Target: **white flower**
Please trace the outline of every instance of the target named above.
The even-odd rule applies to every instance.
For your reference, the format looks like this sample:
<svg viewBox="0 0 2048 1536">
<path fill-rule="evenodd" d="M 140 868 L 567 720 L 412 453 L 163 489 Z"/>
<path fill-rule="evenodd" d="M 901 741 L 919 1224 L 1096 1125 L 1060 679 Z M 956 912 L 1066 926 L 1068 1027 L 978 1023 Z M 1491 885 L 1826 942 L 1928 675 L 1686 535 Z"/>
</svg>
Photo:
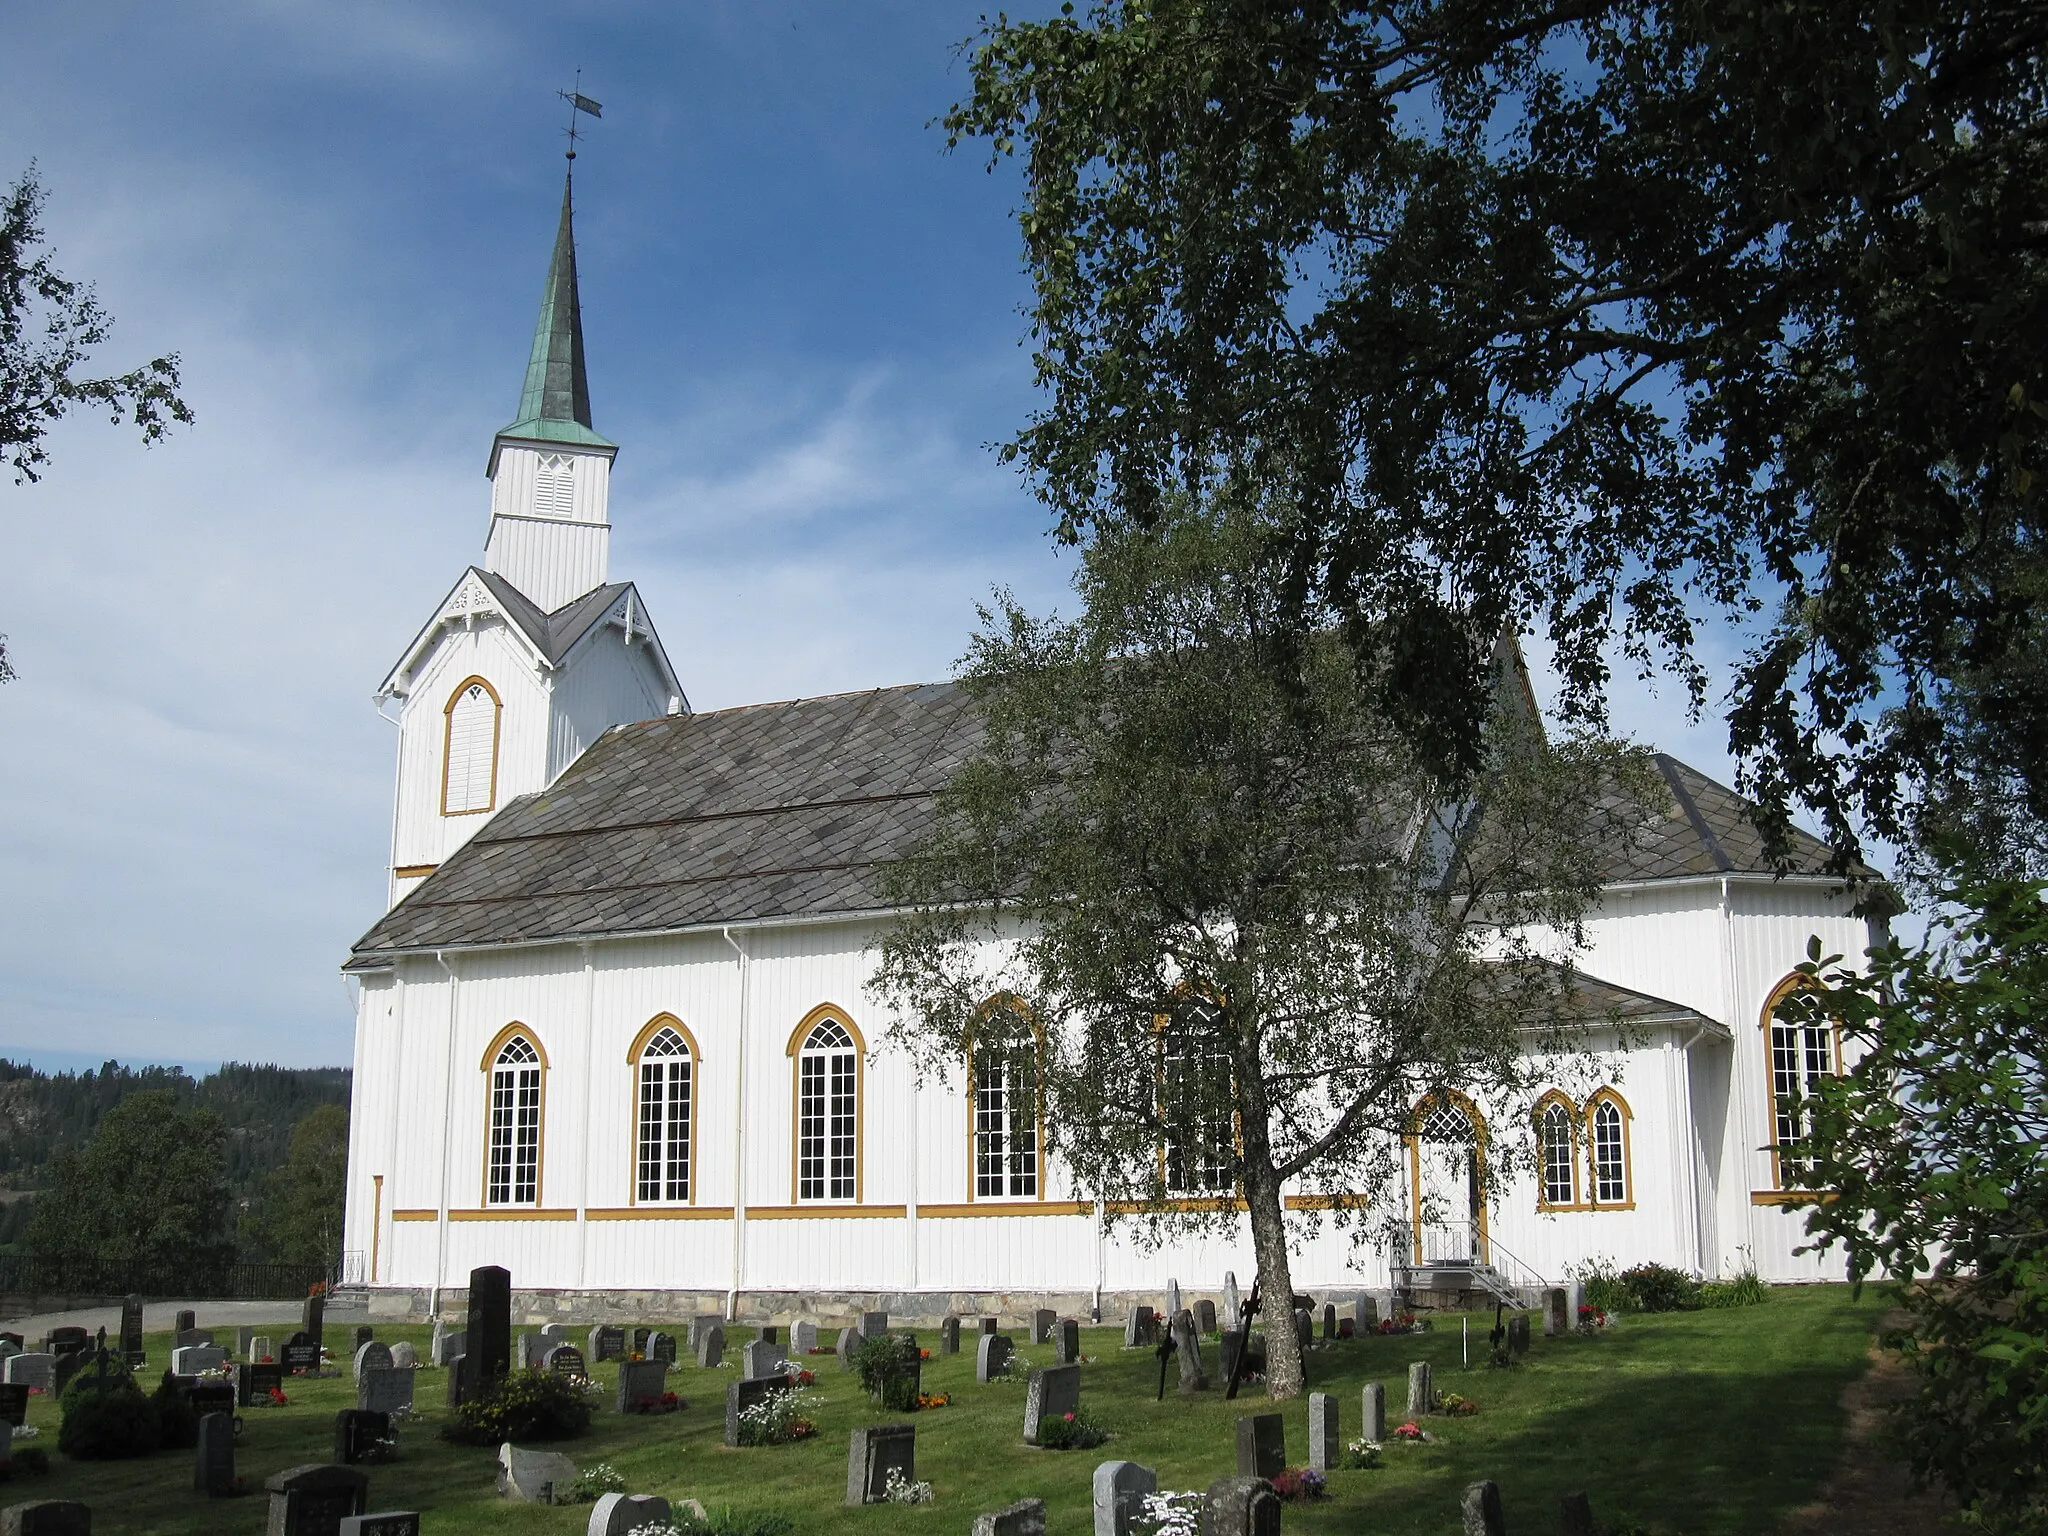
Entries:
<svg viewBox="0 0 2048 1536">
<path fill-rule="evenodd" d="M 900 1469 L 891 1467 L 887 1476 L 884 1495 L 887 1502 L 903 1504 L 922 1504 L 934 1502 L 935 1494 L 932 1484 L 928 1481 L 909 1482 L 905 1479 Z"/>
</svg>

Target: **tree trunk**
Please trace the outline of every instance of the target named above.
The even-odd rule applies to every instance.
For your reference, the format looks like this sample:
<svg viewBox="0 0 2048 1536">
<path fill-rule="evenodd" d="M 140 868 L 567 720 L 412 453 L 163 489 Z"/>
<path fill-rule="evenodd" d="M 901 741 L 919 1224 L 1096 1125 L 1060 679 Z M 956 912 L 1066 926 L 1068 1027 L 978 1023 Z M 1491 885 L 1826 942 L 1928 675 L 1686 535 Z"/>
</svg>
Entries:
<svg viewBox="0 0 2048 1536">
<path fill-rule="evenodd" d="M 1293 1314 L 1291 1266 L 1280 1181 L 1262 1144 L 1254 1157 L 1248 1144 L 1243 1164 L 1244 1189 L 1250 1217 L 1266 1341 L 1268 1395 L 1275 1400 L 1292 1399 L 1305 1389 L 1305 1366 Z"/>
</svg>

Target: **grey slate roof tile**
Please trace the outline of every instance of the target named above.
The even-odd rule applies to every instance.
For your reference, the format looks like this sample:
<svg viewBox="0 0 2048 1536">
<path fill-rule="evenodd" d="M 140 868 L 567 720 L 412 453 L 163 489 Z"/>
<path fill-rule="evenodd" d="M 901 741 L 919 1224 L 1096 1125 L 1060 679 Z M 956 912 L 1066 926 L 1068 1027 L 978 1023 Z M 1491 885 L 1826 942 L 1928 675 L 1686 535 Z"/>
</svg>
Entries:
<svg viewBox="0 0 2048 1536">
<path fill-rule="evenodd" d="M 880 870 L 912 845 L 931 824 L 933 795 L 975 749 L 980 725 L 958 686 L 926 684 L 657 719 L 608 731 L 547 790 L 512 802 L 356 943 L 350 966 L 367 968 L 398 952 L 667 931 L 726 922 L 872 911 L 880 905 Z M 1641 834 L 1613 852 L 1603 875 L 1609 882 L 1770 870 L 1741 796 L 1662 754 L 1656 760 L 1670 798 L 1651 807 Z M 1795 839 L 1793 870 L 1822 874 L 1829 850 L 1801 832 Z M 591 593 L 585 625 L 606 610 L 617 588 Z M 582 600 L 553 615 L 532 615 L 549 627 L 573 621 Z"/>
</svg>

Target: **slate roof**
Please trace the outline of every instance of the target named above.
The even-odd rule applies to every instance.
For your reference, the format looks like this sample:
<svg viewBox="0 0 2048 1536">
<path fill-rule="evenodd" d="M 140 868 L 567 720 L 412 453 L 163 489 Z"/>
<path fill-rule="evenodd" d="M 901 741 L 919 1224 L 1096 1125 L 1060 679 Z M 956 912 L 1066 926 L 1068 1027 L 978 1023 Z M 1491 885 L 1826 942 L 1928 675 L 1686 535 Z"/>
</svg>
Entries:
<svg viewBox="0 0 2048 1536">
<path fill-rule="evenodd" d="M 980 728 L 965 694 L 953 684 L 907 686 L 672 717 L 617 728 L 605 734 L 546 791 L 511 802 L 357 942 L 349 968 L 374 968 L 395 953 L 665 932 L 729 922 L 871 912 L 882 908 L 878 872 L 930 827 L 934 796 L 977 744 Z M 1611 882 L 1772 870 L 1739 795 L 1667 756 L 1656 759 L 1671 796 L 1631 845 L 1616 848 L 1603 876 Z M 607 588 L 540 620 L 563 648 L 578 613 L 615 589 Z M 1828 849 L 1801 833 L 1793 872 L 1822 873 Z"/>
</svg>

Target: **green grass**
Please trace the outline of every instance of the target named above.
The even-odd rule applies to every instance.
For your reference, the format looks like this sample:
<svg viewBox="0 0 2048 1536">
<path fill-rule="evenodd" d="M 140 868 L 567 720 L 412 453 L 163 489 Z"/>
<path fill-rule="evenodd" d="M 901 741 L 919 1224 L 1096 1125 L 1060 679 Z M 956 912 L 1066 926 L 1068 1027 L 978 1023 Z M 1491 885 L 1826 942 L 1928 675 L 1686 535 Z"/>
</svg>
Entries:
<svg viewBox="0 0 2048 1536">
<path fill-rule="evenodd" d="M 1482 1365 L 1491 1314 L 1473 1317 L 1474 1369 L 1461 1370 L 1458 1318 L 1440 1319 L 1431 1334 L 1342 1343 L 1310 1356 L 1311 1389 L 1339 1394 L 1345 1438 L 1357 1434 L 1360 1386 L 1382 1380 L 1396 1422 L 1410 1360 L 1431 1360 L 1438 1387 L 1477 1399 L 1477 1417 L 1429 1421 L 1440 1445 L 1389 1448 L 1384 1470 L 1332 1473 L 1330 1500 L 1286 1510 L 1289 1532 L 1456 1533 L 1460 1489 L 1479 1477 L 1500 1483 L 1511 1530 L 1554 1530 L 1558 1495 L 1584 1488 L 1602 1524 L 1631 1520 L 1674 1536 L 1754 1536 L 1815 1495 L 1833 1466 L 1843 1425 L 1839 1394 L 1861 1371 L 1880 1302 L 1835 1285 L 1775 1292 L 1767 1306 L 1625 1318 L 1600 1338 L 1537 1342 L 1526 1366 L 1500 1373 Z M 1055 1454 L 1021 1444 L 1022 1384 L 976 1385 L 971 1352 L 926 1362 L 925 1390 L 952 1393 L 953 1406 L 917 1414 L 919 1475 L 937 1487 L 933 1506 L 843 1508 L 848 1429 L 884 1419 L 830 1355 L 817 1357 L 823 1428 L 816 1439 L 785 1447 L 727 1451 L 721 1444 L 724 1390 L 734 1371 L 683 1366 L 669 1378 L 690 1406 L 665 1418 L 622 1418 L 603 1403 L 587 1437 L 556 1446 L 583 1468 L 609 1461 L 637 1492 L 696 1496 L 708 1506 L 789 1512 L 799 1532 L 963 1531 L 973 1515 L 1032 1495 L 1046 1499 L 1051 1531 L 1089 1530 L 1090 1479 L 1099 1460 L 1128 1458 L 1157 1468 L 1164 1488 L 1197 1488 L 1233 1471 L 1233 1417 L 1267 1409 L 1257 1394 L 1226 1405 L 1219 1389 L 1192 1400 L 1152 1400 L 1158 1372 L 1150 1351 L 1123 1353 L 1118 1329 L 1085 1330 L 1084 1404 L 1116 1434 L 1098 1450 Z M 191 1492 L 191 1452 L 165 1452 L 140 1462 L 74 1463 L 55 1452 L 56 1407 L 36 1398 L 29 1414 L 53 1460 L 48 1477 L 15 1479 L 0 1499 L 75 1497 L 94 1506 L 96 1532 L 259 1533 L 265 1520 L 261 1478 L 286 1466 L 329 1458 L 334 1411 L 353 1404 L 353 1385 L 345 1378 L 288 1383 L 289 1408 L 248 1410 L 237 1468 L 259 1492 L 238 1500 L 210 1501 Z M 422 1416 L 402 1429 L 400 1461 L 370 1468 L 371 1508 L 422 1509 L 425 1532 L 581 1533 L 588 1509 L 517 1506 L 494 1496 L 494 1450 L 447 1446 L 435 1433 L 446 1418 L 444 1372 L 427 1370 L 417 1384 Z M 1307 1398 L 1284 1405 L 1290 1462 L 1306 1460 Z M 414 1339 L 424 1353 L 429 1329 L 378 1327 L 380 1340 Z M 1020 1348 L 1025 1364 L 1050 1364 L 1051 1348 Z M 751 1333 L 728 1330 L 728 1361 Z M 168 1339 L 149 1340 L 153 1360 L 166 1358 Z M 609 1392 L 615 1370 L 598 1368 Z"/>
</svg>

